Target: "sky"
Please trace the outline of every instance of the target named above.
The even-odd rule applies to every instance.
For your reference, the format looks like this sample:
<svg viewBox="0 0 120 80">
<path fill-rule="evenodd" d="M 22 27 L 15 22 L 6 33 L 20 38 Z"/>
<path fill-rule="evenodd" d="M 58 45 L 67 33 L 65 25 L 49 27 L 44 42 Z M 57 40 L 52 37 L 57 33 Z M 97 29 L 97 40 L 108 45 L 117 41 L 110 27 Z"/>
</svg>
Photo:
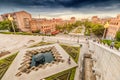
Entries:
<svg viewBox="0 0 120 80">
<path fill-rule="evenodd" d="M 18 11 L 24 10 L 32 14 L 32 16 L 38 18 L 40 14 L 41 19 L 42 18 L 54 18 L 52 17 L 56 18 L 58 17 L 62 18 L 67 19 L 73 16 L 73 17 L 77 17 L 77 19 L 86 18 L 90 18 L 92 16 L 96 16 L 94 15 L 101 17 L 99 18 L 108 17 L 114 17 L 118 14 L 120 14 L 120 0 L 0 0 L 0 14 L 9 13 L 9 12 Z"/>
</svg>

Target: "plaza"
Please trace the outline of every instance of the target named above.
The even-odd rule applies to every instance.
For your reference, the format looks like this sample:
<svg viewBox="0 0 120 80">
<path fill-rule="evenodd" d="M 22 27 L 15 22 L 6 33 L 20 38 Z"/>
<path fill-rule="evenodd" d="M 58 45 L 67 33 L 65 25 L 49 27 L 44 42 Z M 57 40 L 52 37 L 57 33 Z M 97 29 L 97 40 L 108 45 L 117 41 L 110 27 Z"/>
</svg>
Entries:
<svg viewBox="0 0 120 80">
<path fill-rule="evenodd" d="M 77 66 L 77 65 L 71 58 L 71 64 L 69 65 L 67 61 L 68 61 L 69 55 L 57 44 L 54 44 L 45 46 L 30 48 L 30 49 L 21 50 L 18 55 L 17 55 L 15 59 L 8 70 L 7 71 L 5 75 L 3 76 L 2 80 L 35 80 L 42 79 L 46 77 L 48 77 L 59 72 L 72 68 Z M 50 64 L 49 62 L 45 69 L 43 68 L 38 69 L 37 71 L 33 70 L 31 70 L 31 72 L 27 74 L 23 73 L 19 76 L 17 76 L 15 75 L 19 72 L 18 68 L 19 70 L 19 67 L 21 67 L 20 63 L 22 63 L 24 58 L 25 52 L 28 50 L 30 50 L 28 51 L 38 49 L 46 47 L 52 47 L 50 46 L 55 46 L 57 50 L 62 57 L 62 58 L 64 61 L 65 62 L 60 62 L 56 64 L 55 63 L 50 66 L 51 62 Z"/>
</svg>

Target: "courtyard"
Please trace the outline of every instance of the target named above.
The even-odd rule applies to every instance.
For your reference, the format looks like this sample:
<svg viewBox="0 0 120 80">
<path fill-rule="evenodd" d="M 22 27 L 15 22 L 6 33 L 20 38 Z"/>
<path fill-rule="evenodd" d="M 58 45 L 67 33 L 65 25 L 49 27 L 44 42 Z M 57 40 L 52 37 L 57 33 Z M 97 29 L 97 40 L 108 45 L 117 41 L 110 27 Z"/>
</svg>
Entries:
<svg viewBox="0 0 120 80">
<path fill-rule="evenodd" d="M 42 79 L 46 77 L 48 77 L 54 74 L 70 69 L 76 67 L 77 65 L 73 59 L 71 57 L 71 64 L 67 64 L 69 63 L 67 62 L 69 57 L 68 53 L 65 52 L 62 47 L 58 44 L 50 44 L 52 45 L 47 45 L 43 46 L 30 48 L 26 49 L 20 51 L 9 68 L 3 77 L 2 80 L 35 80 Z M 20 67 L 22 67 L 20 66 L 25 67 L 20 64 L 24 62 L 25 52 L 26 54 L 26 52 L 40 49 L 43 50 L 51 47 L 56 47 L 53 49 L 56 49 L 61 57 L 61 59 L 58 59 L 55 61 L 57 62 L 51 63 L 52 62 L 48 63 L 47 62 L 47 67 L 45 63 L 43 66 L 44 67 L 39 68 L 37 67 L 33 68 L 35 69 L 31 68 L 30 67 L 31 71 L 30 73 L 19 70 Z M 61 60 L 59 61 L 57 61 L 57 60 Z M 28 70 L 27 67 L 26 70 Z M 8 76 L 9 75 L 11 76 Z"/>
</svg>

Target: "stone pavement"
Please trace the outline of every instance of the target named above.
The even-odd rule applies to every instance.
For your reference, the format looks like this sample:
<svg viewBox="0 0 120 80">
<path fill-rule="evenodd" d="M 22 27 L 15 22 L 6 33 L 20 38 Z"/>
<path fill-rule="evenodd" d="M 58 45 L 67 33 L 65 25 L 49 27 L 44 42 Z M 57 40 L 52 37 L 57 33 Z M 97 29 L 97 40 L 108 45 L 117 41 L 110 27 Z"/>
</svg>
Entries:
<svg viewBox="0 0 120 80">
<path fill-rule="evenodd" d="M 12 52 L 13 53 L 14 53 L 22 49 L 24 49 L 30 46 L 31 45 L 35 44 L 43 40 L 42 39 L 43 36 L 38 36 L 24 35 L 12 35 L 0 34 L 0 40 L 1 38 L 0 43 L 0 49 L 1 49 L 0 51 L 4 50 L 8 50 Z M 68 36 L 67 37 L 61 36 L 44 36 L 46 42 L 47 41 L 57 42 L 58 39 L 60 43 L 68 44 L 76 46 L 78 46 L 77 40 L 79 39 L 76 37 L 72 37 Z M 87 49 L 85 41 L 85 39 L 80 37 L 79 40 L 80 41 L 78 42 L 83 44 L 83 46 L 80 50 L 80 55 L 78 63 L 78 68 L 76 69 L 75 80 L 79 80 L 80 75 L 79 72 L 80 74 L 80 69 L 82 56 L 86 51 Z M 29 43 L 30 40 L 34 40 L 36 42 L 33 42 Z M 4 58 L 10 55 L 7 55 L 1 58 L 0 59 Z"/>
<path fill-rule="evenodd" d="M 44 79 L 42 78 L 48 77 L 57 73 L 61 72 L 65 70 L 67 70 L 71 68 L 76 67 L 77 65 L 73 59 L 71 57 L 71 64 L 68 64 L 68 60 L 69 56 L 63 49 L 62 47 L 57 44 L 50 44 L 52 45 L 47 45 L 38 47 L 30 48 L 22 50 L 20 52 L 12 63 L 11 65 L 3 77 L 2 80 L 37 80 Z M 57 64 L 53 64 L 52 66 L 48 66 L 44 69 L 40 69 L 37 71 L 32 70 L 29 74 L 25 74 L 25 73 L 18 77 L 14 75 L 17 75 L 15 74 L 19 72 L 18 68 L 22 65 L 19 64 L 23 61 L 23 58 L 25 54 L 26 51 L 29 50 L 33 50 L 42 48 L 46 47 L 50 47 L 51 46 L 55 46 L 58 52 L 60 52 L 59 54 L 63 57 L 61 58 L 65 60 L 65 62 L 61 63 L 61 62 Z"/>
<path fill-rule="evenodd" d="M 80 49 L 80 54 L 78 62 L 78 67 L 76 68 L 76 72 L 74 80 L 81 80 L 82 73 L 81 75 L 80 73 L 82 65 L 82 60 L 84 53 L 87 53 L 88 51 L 88 44 L 84 43 L 80 43 L 82 44 L 82 47 Z"/>
<path fill-rule="evenodd" d="M 0 34 L 0 40 L 1 38 L 0 43 L 0 51 L 5 51 L 3 50 L 7 51 L 7 50 L 11 52 L 12 53 L 14 53 L 22 49 L 24 49 L 30 46 L 31 45 L 35 44 L 43 40 L 42 39 L 43 36 L 39 36 L 25 35 L 12 35 L 8 34 L 10 35 L 6 34 Z M 77 41 L 79 39 L 77 37 L 71 37 L 57 36 L 44 36 L 45 41 L 44 39 L 44 41 L 57 42 L 59 40 L 60 43 L 65 43 L 73 45 L 78 45 Z M 12 54 L 10 54 L 8 55 L 6 55 L 0 58 L 1 59 L 6 57 L 10 55 Z M 83 38 L 81 39 L 79 38 L 80 43 L 81 42 L 84 42 Z M 35 42 L 30 42 L 30 40 L 32 40 Z"/>
</svg>

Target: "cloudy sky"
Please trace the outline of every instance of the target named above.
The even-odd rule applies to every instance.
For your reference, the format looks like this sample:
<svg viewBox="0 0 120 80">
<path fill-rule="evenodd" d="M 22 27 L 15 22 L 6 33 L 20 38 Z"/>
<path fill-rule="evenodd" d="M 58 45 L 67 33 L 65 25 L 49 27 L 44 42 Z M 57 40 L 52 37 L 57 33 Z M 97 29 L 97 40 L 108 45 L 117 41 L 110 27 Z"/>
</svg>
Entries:
<svg viewBox="0 0 120 80">
<path fill-rule="evenodd" d="M 83 18 L 88 18 L 94 15 L 98 15 L 100 17 L 104 17 L 115 16 L 120 13 L 120 0 L 0 0 L 0 14 L 7 13 L 11 12 L 16 11 L 24 10 L 29 12 L 31 13 L 33 17 L 38 17 L 39 14 L 41 18 L 42 17 L 48 17 L 46 18 L 59 17 L 64 18 L 66 19 L 72 16 L 74 16 L 78 18 L 78 19 Z"/>
</svg>

